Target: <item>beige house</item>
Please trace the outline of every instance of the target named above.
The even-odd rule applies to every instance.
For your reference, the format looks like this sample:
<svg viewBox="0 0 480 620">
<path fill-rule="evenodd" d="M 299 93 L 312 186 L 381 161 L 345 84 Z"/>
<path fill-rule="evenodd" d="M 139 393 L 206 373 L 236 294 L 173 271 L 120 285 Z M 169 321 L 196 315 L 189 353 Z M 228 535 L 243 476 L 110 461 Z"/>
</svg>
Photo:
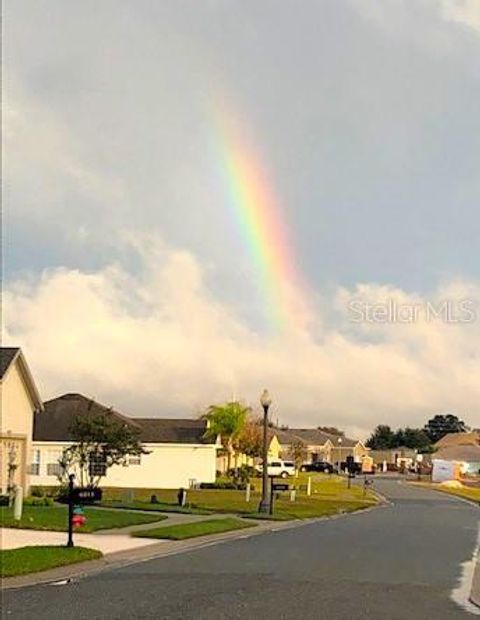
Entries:
<svg viewBox="0 0 480 620">
<path fill-rule="evenodd" d="M 348 456 L 352 456 L 358 464 L 362 461 L 363 457 L 369 455 L 369 450 L 361 441 L 348 438 L 340 434 L 336 435 L 317 429 L 297 429 L 275 429 L 275 433 L 280 443 L 280 453 L 283 458 L 292 458 L 292 446 L 297 443 L 304 444 L 306 457 L 304 462 L 312 462 L 323 461 L 331 463 L 338 463 L 345 462 Z"/>
<path fill-rule="evenodd" d="M 32 435 L 34 413 L 43 410 L 43 405 L 22 351 L 18 348 L 10 347 L 1 347 L 0 352 L 0 379 L 1 401 L 0 424 L 0 481 L 2 493 L 6 493 L 9 484 L 21 485 L 28 493 L 29 483 L 29 468 L 31 461 Z"/>
<path fill-rule="evenodd" d="M 60 460 L 64 449 L 74 444 L 70 430 L 75 418 L 93 415 L 110 416 L 117 421 L 136 430 L 147 453 L 127 458 L 123 464 L 110 467 L 101 482 L 101 487 L 117 487 L 129 489 L 142 488 L 186 488 L 201 482 L 214 483 L 216 474 L 215 469 L 216 453 L 219 446 L 218 441 L 205 438 L 208 423 L 204 420 L 167 418 L 140 418 L 127 416 L 80 394 L 72 393 L 55 398 L 44 403 L 44 410 L 36 414 L 33 435 L 33 460 L 30 479 L 32 485 L 45 486 L 59 486 Z M 73 469 L 70 473 L 76 473 L 77 483 L 81 482 L 78 470 Z M 94 467 L 102 467 L 102 463 L 94 463 Z"/>
<path fill-rule="evenodd" d="M 260 463 L 262 459 L 251 457 L 238 450 L 233 450 L 230 461 L 231 467 L 232 468 L 236 469 L 244 465 L 250 466 L 254 466 Z M 278 436 L 270 431 L 269 436 L 268 459 L 271 460 L 280 458 L 280 453 L 281 447 L 278 438 Z M 224 449 L 219 449 L 217 455 L 216 469 L 222 474 L 226 474 L 228 467 L 228 457 Z"/>
<path fill-rule="evenodd" d="M 371 456 L 376 467 L 382 470 L 387 471 L 391 465 L 397 468 L 407 468 L 412 466 L 416 461 L 418 451 L 414 449 L 405 447 L 399 447 L 383 450 L 371 450 L 369 454 Z"/>
</svg>

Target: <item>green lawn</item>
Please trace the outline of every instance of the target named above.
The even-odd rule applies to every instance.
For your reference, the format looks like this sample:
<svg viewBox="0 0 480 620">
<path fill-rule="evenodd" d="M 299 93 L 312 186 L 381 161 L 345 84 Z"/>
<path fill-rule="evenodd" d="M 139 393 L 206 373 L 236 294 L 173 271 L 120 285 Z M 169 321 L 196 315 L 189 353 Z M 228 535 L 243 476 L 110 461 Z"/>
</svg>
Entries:
<svg viewBox="0 0 480 620">
<path fill-rule="evenodd" d="M 143 530 L 132 535 L 138 537 L 180 540 L 217 533 L 221 533 L 244 528 L 254 527 L 254 525 L 235 518 L 223 518 L 221 519 L 213 519 L 191 523 L 156 528 L 149 530 Z"/>
<path fill-rule="evenodd" d="M 53 568 L 89 560 L 97 559 L 102 557 L 102 553 L 96 550 L 80 547 L 75 547 L 71 548 L 54 546 L 29 546 L 20 548 L 0 551 L 0 558 L 1 574 L 2 578 L 16 576 L 36 572 L 44 571 Z"/>
<path fill-rule="evenodd" d="M 425 488 L 428 488 L 457 496 L 478 503 L 480 506 L 480 488 L 469 487 L 465 486 L 462 488 L 454 488 L 443 485 L 432 483 L 418 483 L 414 482 L 413 484 L 417 486 L 421 486 Z"/>
<path fill-rule="evenodd" d="M 3 506 L 0 511 L 0 522 L 3 527 L 44 530 L 67 531 L 68 527 L 68 507 L 63 505 L 47 506 L 24 506 L 21 520 L 17 521 L 13 519 L 13 509 Z M 87 521 L 85 525 L 74 529 L 76 531 L 86 533 L 102 529 L 119 528 L 134 525 L 159 521 L 167 517 L 157 514 L 143 514 L 137 511 L 96 509 L 92 507 L 85 507 L 84 511 Z"/>
<path fill-rule="evenodd" d="M 308 497 L 305 491 L 308 475 L 303 473 L 297 478 L 287 479 L 288 484 L 299 487 L 295 502 L 289 502 L 289 493 L 281 493 L 275 504 L 274 519 L 290 519 L 332 515 L 341 512 L 349 512 L 368 507 L 376 503 L 375 495 L 369 490 L 364 498 L 362 488 L 354 485 L 348 490 L 346 480 L 338 476 L 318 474 L 312 475 L 312 495 Z M 253 482 L 257 490 L 251 494 L 250 502 L 245 502 L 245 491 L 214 489 L 187 490 L 187 506 L 192 512 L 233 513 L 252 518 L 263 517 L 257 513 L 260 497 L 261 482 L 256 478 Z M 144 507 L 153 493 L 158 499 L 163 505 L 175 507 L 177 490 L 147 489 L 135 490 L 135 504 L 121 504 L 127 508 Z M 119 500 L 124 496 L 125 490 L 117 489 L 104 489 L 104 497 L 106 501 Z"/>
<path fill-rule="evenodd" d="M 120 500 L 108 499 L 101 502 L 99 505 L 103 507 L 110 508 L 133 510 L 140 510 L 144 511 L 189 514 L 207 515 L 211 514 L 211 511 L 197 508 L 190 508 L 178 506 L 177 504 L 166 503 L 162 502 L 153 504 L 146 501 L 136 501 L 129 503 Z"/>
</svg>

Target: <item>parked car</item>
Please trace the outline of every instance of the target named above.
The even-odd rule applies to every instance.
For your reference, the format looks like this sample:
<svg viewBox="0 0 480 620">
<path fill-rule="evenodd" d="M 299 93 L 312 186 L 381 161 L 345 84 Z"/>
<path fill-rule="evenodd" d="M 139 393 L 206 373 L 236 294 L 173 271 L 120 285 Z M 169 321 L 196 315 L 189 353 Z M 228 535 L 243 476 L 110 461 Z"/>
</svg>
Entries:
<svg viewBox="0 0 480 620">
<path fill-rule="evenodd" d="M 275 460 L 268 463 L 268 476 L 277 477 L 287 478 L 289 476 L 294 476 L 296 472 L 295 466 L 294 462 L 278 460 Z M 258 469 L 262 472 L 262 465 L 259 465 Z"/>
<path fill-rule="evenodd" d="M 337 473 L 337 470 L 331 463 L 320 461 L 310 463 L 306 463 L 301 466 L 300 471 L 305 472 L 312 472 L 333 473 Z"/>
</svg>

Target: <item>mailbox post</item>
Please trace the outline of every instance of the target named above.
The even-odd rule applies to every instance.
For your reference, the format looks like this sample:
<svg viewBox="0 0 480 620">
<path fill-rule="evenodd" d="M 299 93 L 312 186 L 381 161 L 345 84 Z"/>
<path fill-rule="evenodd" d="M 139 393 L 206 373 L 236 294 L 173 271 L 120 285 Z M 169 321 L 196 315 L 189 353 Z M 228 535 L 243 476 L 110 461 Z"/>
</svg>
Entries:
<svg viewBox="0 0 480 620">
<path fill-rule="evenodd" d="M 290 489 L 290 485 L 287 483 L 275 483 L 274 479 L 275 478 L 271 477 L 271 490 L 270 501 L 269 514 L 273 516 L 274 498 L 274 492 L 277 491 L 287 491 Z"/>
<path fill-rule="evenodd" d="M 73 499 L 74 481 L 75 475 L 70 473 L 69 477 L 68 494 L 68 534 L 67 547 L 74 547 L 73 536 L 73 519 L 74 497 Z"/>
</svg>

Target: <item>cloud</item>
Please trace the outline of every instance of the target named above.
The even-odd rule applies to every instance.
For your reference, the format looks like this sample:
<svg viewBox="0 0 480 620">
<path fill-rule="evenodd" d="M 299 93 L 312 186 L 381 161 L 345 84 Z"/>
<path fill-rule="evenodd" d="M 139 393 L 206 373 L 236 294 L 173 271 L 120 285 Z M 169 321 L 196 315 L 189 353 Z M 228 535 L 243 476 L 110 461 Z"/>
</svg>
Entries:
<svg viewBox="0 0 480 620">
<path fill-rule="evenodd" d="M 460 23 L 480 33 L 480 2 L 477 0 L 443 0 L 442 5 L 442 14 L 445 20 Z"/>
<path fill-rule="evenodd" d="M 234 307 L 221 301 L 209 290 L 205 269 L 193 254 L 145 239 L 137 244 L 141 268 L 133 274 L 115 263 L 94 272 L 60 268 L 45 271 L 40 280 L 21 279 L 11 284 L 5 294 L 5 343 L 23 346 L 45 399 L 67 391 L 83 392 L 132 415 L 193 416 L 211 402 L 227 399 L 233 394 L 255 404 L 262 387 L 268 386 L 274 396 L 273 416 L 290 425 L 334 424 L 362 434 L 381 421 L 393 425 L 422 424 L 428 415 L 444 410 L 455 411 L 474 424 L 478 417 L 480 358 L 477 350 L 479 323 L 450 324 L 440 319 L 427 320 L 422 311 L 413 323 L 355 322 L 349 306 L 353 299 L 366 305 L 388 301 L 425 308 L 428 300 L 438 308 L 443 300 L 450 300 L 456 309 L 465 298 L 480 307 L 480 284 L 451 281 L 428 299 L 396 288 L 365 284 L 352 290 L 339 288 L 323 298 L 321 306 L 328 311 L 319 320 L 313 333 L 292 329 L 279 336 L 255 331 L 246 324 Z"/>
</svg>

